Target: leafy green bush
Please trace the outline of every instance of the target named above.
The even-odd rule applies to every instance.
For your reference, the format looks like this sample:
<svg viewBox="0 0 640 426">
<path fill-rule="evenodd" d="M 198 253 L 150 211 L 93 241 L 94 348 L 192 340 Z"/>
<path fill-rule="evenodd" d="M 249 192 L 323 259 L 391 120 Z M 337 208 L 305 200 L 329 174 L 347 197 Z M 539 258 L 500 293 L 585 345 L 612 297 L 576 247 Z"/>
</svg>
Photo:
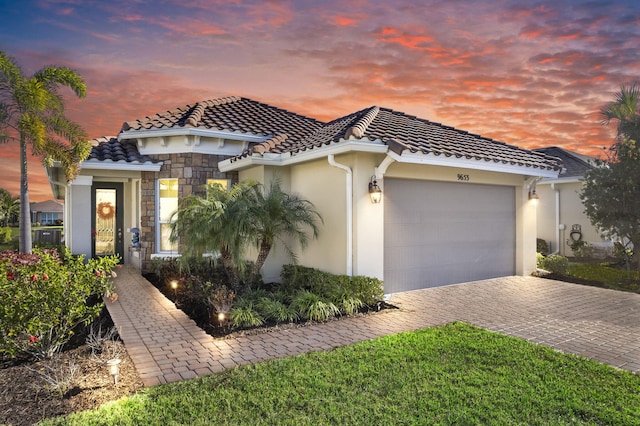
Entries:
<svg viewBox="0 0 640 426">
<path fill-rule="evenodd" d="M 235 328 L 242 328 L 255 327 L 264 324 L 264 319 L 255 308 L 252 300 L 240 298 L 230 310 L 231 317 Z"/>
<path fill-rule="evenodd" d="M 336 304 L 345 299 L 355 298 L 370 306 L 382 300 L 384 296 L 382 281 L 377 279 L 363 276 L 358 276 L 336 275 L 320 271 L 316 269 L 295 265 L 284 265 L 282 271 L 282 281 L 281 288 L 291 294 L 295 294 L 299 290 L 307 290 L 323 298 L 329 299 Z"/>
<path fill-rule="evenodd" d="M 103 307 L 102 296 L 112 294 L 113 288 L 110 279 L 119 259 L 113 256 L 85 261 L 84 257 L 72 256 L 66 248 L 61 255 L 56 250 L 44 250 L 34 249 L 33 254 L 22 254 L 12 251 L 0 251 L 0 357 L 14 358 L 20 355 L 30 355 L 50 357 L 70 339 L 77 325 L 87 324 L 97 317 Z"/>
<path fill-rule="evenodd" d="M 298 320 L 299 316 L 295 309 L 279 300 L 269 297 L 262 297 L 257 306 L 257 310 L 268 320 L 272 320 L 276 322 L 292 322 Z"/>
<path fill-rule="evenodd" d="M 536 251 L 546 257 L 549 253 L 549 247 L 547 241 L 543 239 L 539 238 L 537 238 L 536 243 Z"/>
<path fill-rule="evenodd" d="M 567 274 L 569 263 L 567 258 L 563 256 L 559 255 L 552 255 L 547 257 L 543 257 L 540 261 L 540 267 L 550 272 L 565 275 Z"/>
<path fill-rule="evenodd" d="M 1 243 L 5 244 L 10 242 L 12 238 L 12 229 L 9 227 L 0 227 L 0 243 Z"/>
<path fill-rule="evenodd" d="M 302 318 L 314 321 L 325 321 L 334 316 L 340 315 L 340 310 L 334 304 L 307 290 L 299 290 L 297 294 L 294 297 L 291 306 L 299 313 Z"/>
<path fill-rule="evenodd" d="M 581 241 L 576 241 L 572 242 L 570 246 L 573 253 L 574 257 L 582 258 L 587 257 L 591 257 L 593 253 L 593 249 L 589 243 L 585 241 L 579 240 Z"/>
</svg>

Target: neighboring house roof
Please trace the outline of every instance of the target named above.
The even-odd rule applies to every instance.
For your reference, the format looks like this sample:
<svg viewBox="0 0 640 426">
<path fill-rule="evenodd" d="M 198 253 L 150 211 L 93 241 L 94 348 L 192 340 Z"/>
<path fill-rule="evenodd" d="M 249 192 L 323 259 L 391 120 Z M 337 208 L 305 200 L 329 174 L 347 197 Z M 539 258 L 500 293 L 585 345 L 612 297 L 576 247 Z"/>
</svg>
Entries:
<svg viewBox="0 0 640 426">
<path fill-rule="evenodd" d="M 400 156 L 406 153 L 459 158 L 480 162 L 495 163 L 557 171 L 561 169 L 561 160 L 547 155 L 527 150 L 454 128 L 389 109 L 373 106 L 327 123 L 308 136 L 301 138 L 288 134 L 277 134 L 273 137 L 248 149 L 240 155 L 230 160 L 231 162 L 256 155 L 273 154 L 291 154 L 347 140 L 357 140 L 382 143 L 388 146 L 390 151 Z"/>
<path fill-rule="evenodd" d="M 122 126 L 121 132 L 176 129 L 202 129 L 258 135 L 266 137 L 278 134 L 285 134 L 297 139 L 301 139 L 310 135 L 324 124 L 320 121 L 249 99 L 235 96 L 203 101 L 186 105 L 137 120 L 125 122 Z"/>
<path fill-rule="evenodd" d="M 32 213 L 41 212 L 64 212 L 64 203 L 53 200 L 46 200 L 48 201 L 32 203 L 30 205 L 30 209 Z"/>
<path fill-rule="evenodd" d="M 563 169 L 557 178 L 581 178 L 590 170 L 596 167 L 595 164 L 595 159 L 587 156 L 563 149 L 558 147 L 553 146 L 542 148 L 532 150 L 544 154 L 561 159 L 563 164 Z"/>
</svg>

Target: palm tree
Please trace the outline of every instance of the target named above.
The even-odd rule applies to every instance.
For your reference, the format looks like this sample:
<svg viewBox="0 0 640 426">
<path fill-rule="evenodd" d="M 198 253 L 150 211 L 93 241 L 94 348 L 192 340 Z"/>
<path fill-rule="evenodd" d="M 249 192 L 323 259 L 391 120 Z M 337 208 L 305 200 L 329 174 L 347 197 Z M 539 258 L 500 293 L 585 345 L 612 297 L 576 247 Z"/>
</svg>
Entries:
<svg viewBox="0 0 640 426">
<path fill-rule="evenodd" d="M 71 69 L 65 67 L 45 66 L 30 77 L 25 77 L 13 58 L 8 57 L 5 52 L 0 51 L 0 143 L 12 140 L 19 141 L 20 147 L 21 178 L 20 185 L 20 252 L 30 253 L 32 248 L 31 227 L 27 173 L 27 145 L 31 145 L 33 154 L 42 156 L 45 164 L 50 165 L 57 161 L 62 165 L 68 182 L 77 176 L 79 164 L 89 155 L 91 146 L 85 131 L 77 124 L 67 119 L 64 114 L 64 101 L 58 91 L 59 86 L 68 86 L 80 99 L 86 95 L 86 86 L 81 76 Z"/>
<path fill-rule="evenodd" d="M 613 146 L 614 155 L 618 160 L 634 152 L 633 158 L 637 159 L 637 153 L 640 152 L 640 146 L 636 146 L 640 141 L 640 109 L 638 104 L 640 100 L 640 86 L 637 84 L 632 84 L 628 86 L 622 86 L 619 91 L 614 96 L 614 100 L 604 105 L 600 110 L 603 125 L 609 125 L 613 120 L 617 120 L 617 138 L 616 142 Z"/>
<path fill-rule="evenodd" d="M 206 252 L 218 253 L 228 276 L 232 288 L 237 292 L 240 288 L 240 274 L 244 266 L 244 256 L 252 230 L 247 194 L 252 191 L 257 184 L 253 182 L 234 184 L 228 191 L 217 184 L 208 187 L 205 195 L 190 195 L 182 200 L 178 209 L 173 216 L 174 220 L 171 231 L 171 240 L 176 241 L 180 240 L 184 242 L 179 249 L 186 257 L 193 256 L 200 256 Z"/>
<path fill-rule="evenodd" d="M 0 224 L 5 227 L 9 225 L 11 218 L 18 215 L 20 210 L 19 197 L 17 196 L 12 196 L 7 190 L 0 188 Z"/>
<path fill-rule="evenodd" d="M 266 194 L 257 185 L 251 193 L 252 199 L 250 205 L 253 230 L 251 234 L 255 234 L 258 255 L 251 272 L 250 283 L 255 280 L 264 264 L 272 248 L 279 243 L 295 263 L 297 259 L 296 254 L 288 242 L 295 239 L 303 249 L 308 243 L 308 234 L 310 230 L 314 239 L 319 233 L 318 222 L 322 222 L 322 218 L 310 201 L 303 199 L 296 195 L 283 192 L 277 179 L 271 183 L 269 190 Z"/>
</svg>

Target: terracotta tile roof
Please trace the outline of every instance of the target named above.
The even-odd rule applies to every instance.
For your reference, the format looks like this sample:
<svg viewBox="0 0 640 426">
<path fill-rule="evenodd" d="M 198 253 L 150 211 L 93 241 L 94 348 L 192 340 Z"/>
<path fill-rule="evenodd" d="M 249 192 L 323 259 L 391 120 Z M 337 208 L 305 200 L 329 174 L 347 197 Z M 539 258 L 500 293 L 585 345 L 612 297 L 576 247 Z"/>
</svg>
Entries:
<svg viewBox="0 0 640 426">
<path fill-rule="evenodd" d="M 238 97 L 225 97 L 191 104 L 133 121 L 125 122 L 122 127 L 121 131 L 128 131 L 179 128 L 200 128 L 224 131 L 246 133 L 263 136 L 271 136 L 281 134 L 300 140 L 310 135 L 324 124 L 320 121 L 249 99 Z"/>
<path fill-rule="evenodd" d="M 582 177 L 591 169 L 595 168 L 595 159 L 554 146 L 536 149 L 532 151 L 541 153 L 558 158 L 563 162 L 563 169 L 558 178 Z"/>
<path fill-rule="evenodd" d="M 120 142 L 114 137 L 101 137 L 91 140 L 92 148 L 87 160 L 92 160 L 103 161 L 107 160 L 116 161 L 123 161 L 129 163 L 156 163 L 158 162 L 145 155 L 140 154 L 135 144 L 127 141 Z"/>
<path fill-rule="evenodd" d="M 263 145 L 250 148 L 235 159 L 248 156 L 254 153 L 293 153 L 330 144 L 351 137 L 362 140 L 379 141 L 388 145 L 390 150 L 400 155 L 404 152 L 428 154 L 439 156 L 471 159 L 479 161 L 522 166 L 552 170 L 560 170 L 561 160 L 543 153 L 534 152 L 478 135 L 385 108 L 374 106 L 337 119 L 326 124 L 307 137 L 299 139 L 288 137 L 268 147 Z"/>
</svg>

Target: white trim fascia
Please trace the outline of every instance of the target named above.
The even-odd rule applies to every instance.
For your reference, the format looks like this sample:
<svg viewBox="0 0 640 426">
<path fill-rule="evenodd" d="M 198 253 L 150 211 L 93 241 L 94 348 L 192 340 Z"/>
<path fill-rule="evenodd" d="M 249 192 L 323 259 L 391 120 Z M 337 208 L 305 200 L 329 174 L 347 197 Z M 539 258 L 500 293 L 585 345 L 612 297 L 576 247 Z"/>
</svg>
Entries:
<svg viewBox="0 0 640 426">
<path fill-rule="evenodd" d="M 196 128 L 172 128 L 170 129 L 161 129 L 129 130 L 120 133 L 117 138 L 119 141 L 133 139 L 155 138 L 177 136 L 195 136 L 227 139 L 251 142 L 263 142 L 272 136 L 264 136 L 247 133 L 215 130 Z"/>
<path fill-rule="evenodd" d="M 571 177 L 562 178 L 552 179 L 554 178 L 546 179 L 541 180 L 543 181 L 538 182 L 538 185 L 545 184 L 560 184 L 575 183 L 579 183 L 584 181 L 584 177 L 573 176 Z"/>
<path fill-rule="evenodd" d="M 550 178 L 556 178 L 560 171 L 544 170 L 537 168 L 499 163 L 492 161 L 479 160 L 454 157 L 456 156 L 447 157 L 443 154 L 439 156 L 431 154 L 425 154 L 409 153 L 403 152 L 401 156 L 391 151 L 387 154 L 398 162 L 405 163 L 420 164 L 480 170 L 531 176 Z"/>
<path fill-rule="evenodd" d="M 101 161 L 97 160 L 89 160 L 81 163 L 81 170 L 110 170 L 133 171 L 152 171 L 156 172 L 161 170 L 162 162 L 156 163 L 133 163 L 122 161 L 105 160 Z"/>
<path fill-rule="evenodd" d="M 233 162 L 229 159 L 220 162 L 218 166 L 220 171 L 223 172 L 238 170 L 258 165 L 263 165 L 286 166 L 309 161 L 326 157 L 330 155 L 336 155 L 351 152 L 387 153 L 388 146 L 380 142 L 364 142 L 356 140 L 350 140 L 346 141 L 342 139 L 330 145 L 325 145 L 293 153 L 274 154 L 266 153 L 264 155 L 256 154 L 242 158 Z"/>
</svg>

